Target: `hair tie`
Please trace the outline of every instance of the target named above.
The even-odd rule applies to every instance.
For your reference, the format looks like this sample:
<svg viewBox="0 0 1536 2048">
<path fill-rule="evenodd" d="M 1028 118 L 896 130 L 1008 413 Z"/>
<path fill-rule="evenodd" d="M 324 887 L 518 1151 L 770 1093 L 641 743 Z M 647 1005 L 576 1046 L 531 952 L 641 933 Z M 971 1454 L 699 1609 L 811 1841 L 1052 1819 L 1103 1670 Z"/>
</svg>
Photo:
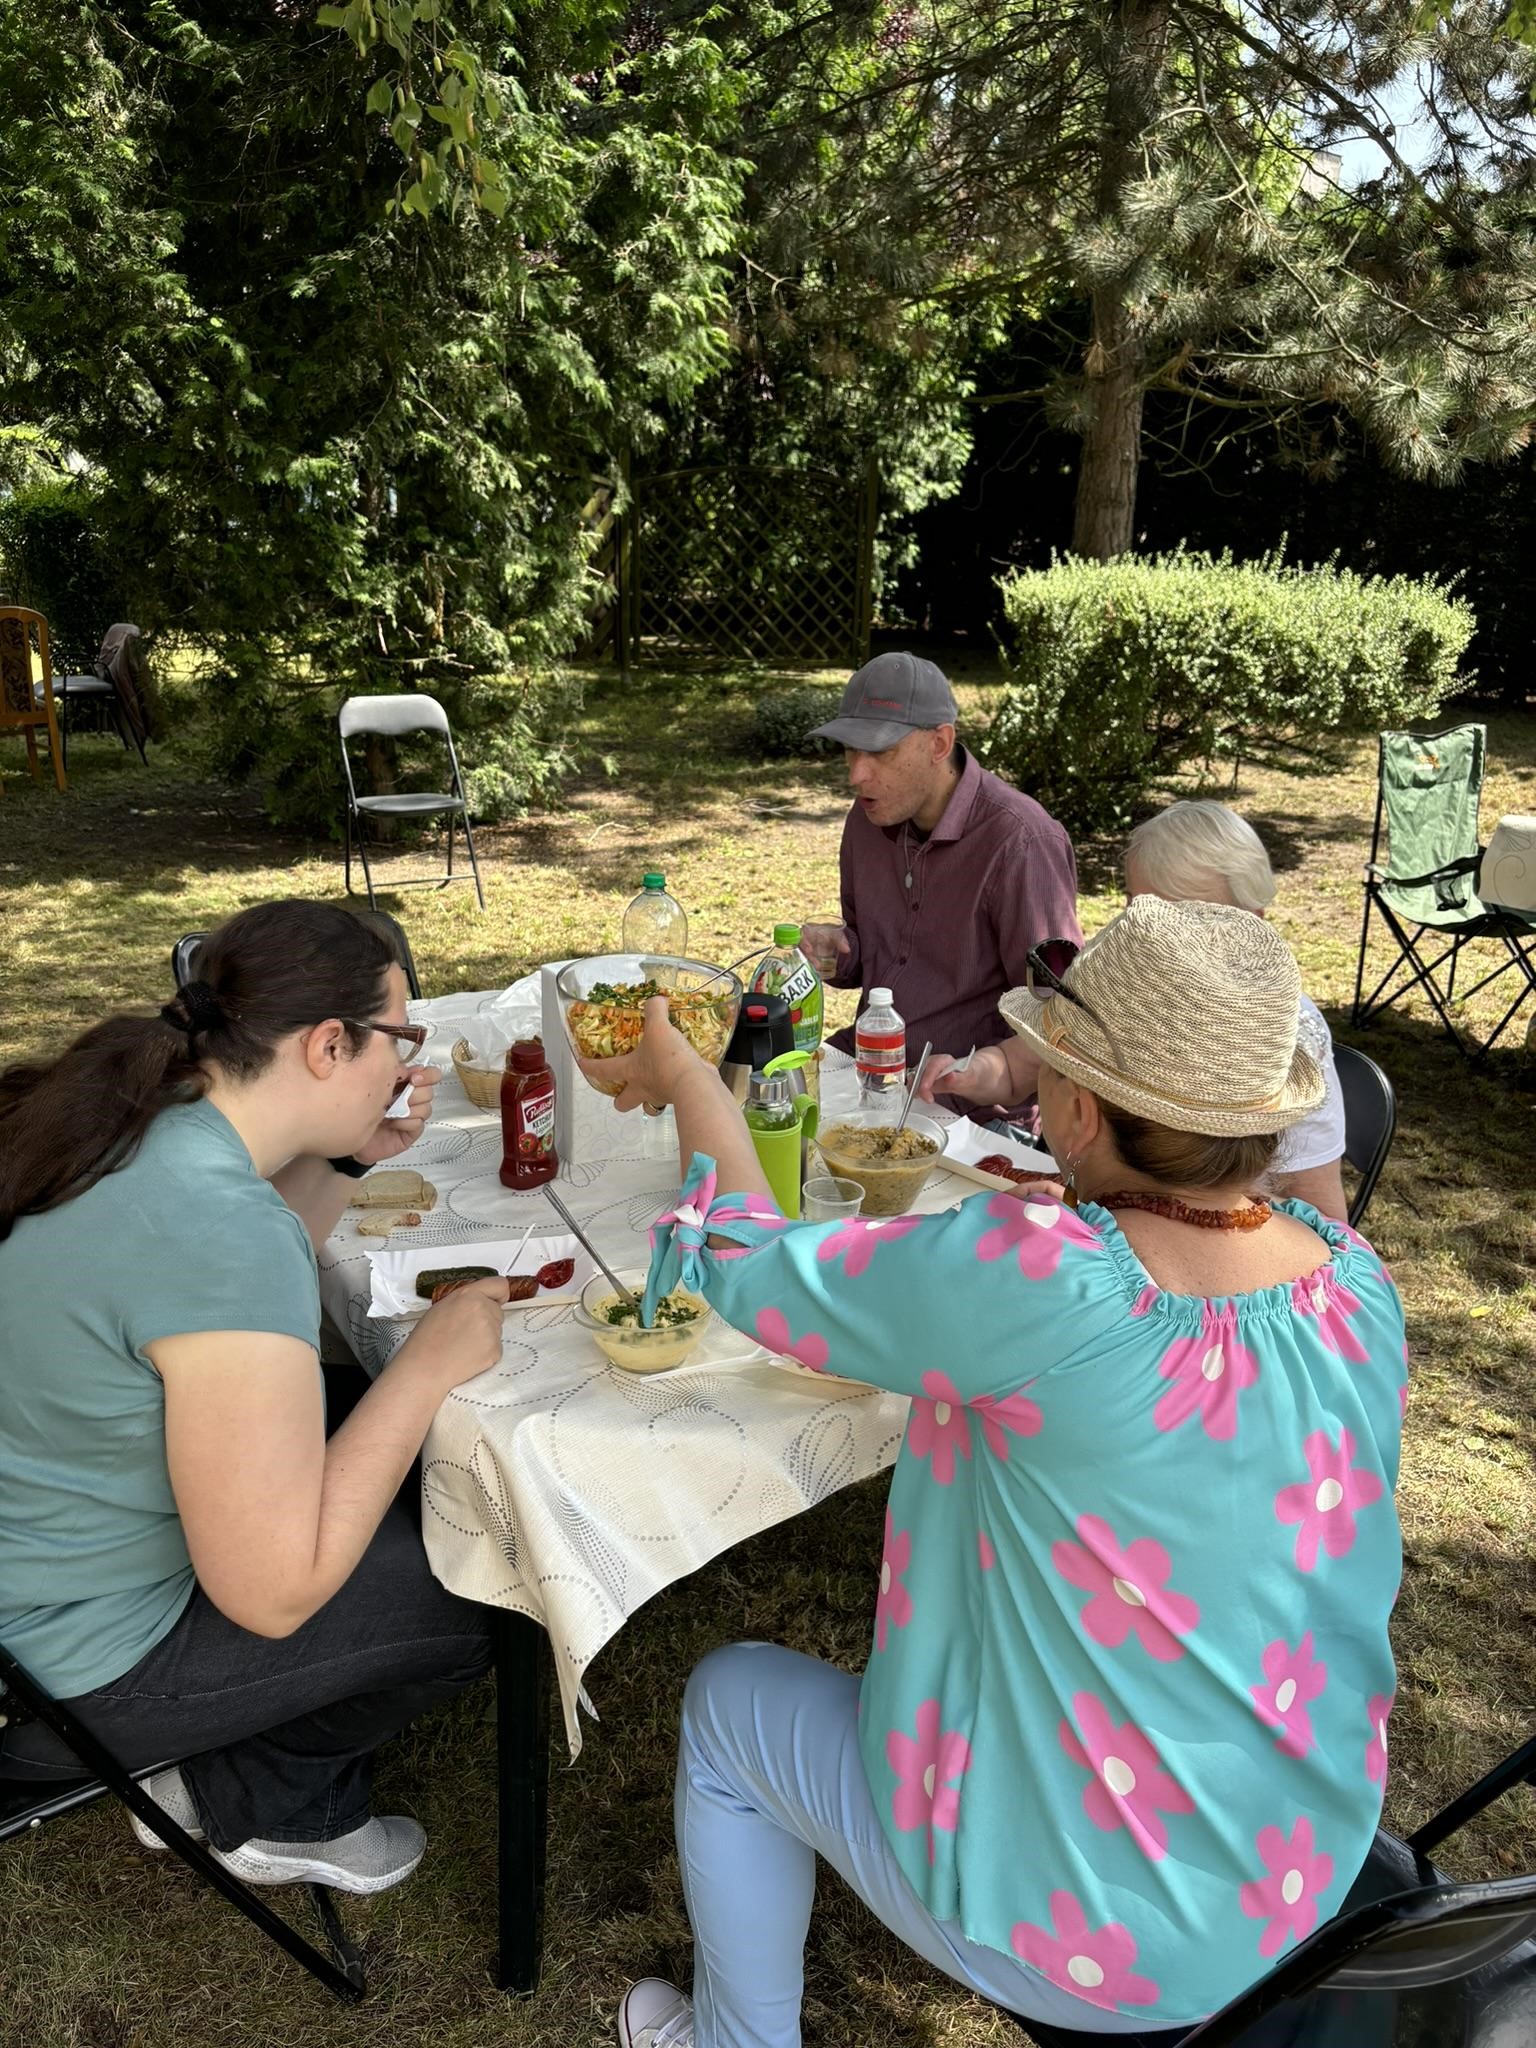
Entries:
<svg viewBox="0 0 1536 2048">
<path fill-rule="evenodd" d="M 193 980 L 182 987 L 171 1004 L 162 1007 L 160 1014 L 162 1019 L 176 1029 L 185 1032 L 189 1039 L 199 1033 L 219 1028 L 227 1022 L 226 1014 L 211 986 L 201 980 Z"/>
</svg>

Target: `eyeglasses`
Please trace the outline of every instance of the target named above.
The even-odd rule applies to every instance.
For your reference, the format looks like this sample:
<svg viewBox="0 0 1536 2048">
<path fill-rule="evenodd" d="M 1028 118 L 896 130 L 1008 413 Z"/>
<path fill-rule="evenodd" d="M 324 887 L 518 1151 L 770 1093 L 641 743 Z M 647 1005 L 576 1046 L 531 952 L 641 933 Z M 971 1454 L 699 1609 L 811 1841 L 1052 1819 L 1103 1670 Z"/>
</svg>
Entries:
<svg viewBox="0 0 1536 2048">
<path fill-rule="evenodd" d="M 397 1053 L 408 1062 L 412 1055 L 421 1051 L 430 1036 L 428 1027 L 406 1023 L 396 1026 L 387 1026 L 361 1020 L 342 1019 L 349 1029 L 373 1032 L 393 1038 L 396 1042 Z"/>
<path fill-rule="evenodd" d="M 1060 938 L 1046 940 L 1030 950 L 1026 958 L 1026 985 L 1030 993 L 1042 1001 L 1047 995 L 1059 996 L 1083 1011 L 1095 1024 L 1108 1043 L 1118 1065 L 1124 1065 L 1113 1035 L 1092 1006 L 1069 986 L 1063 978 L 1081 951 L 1075 942 Z"/>
</svg>

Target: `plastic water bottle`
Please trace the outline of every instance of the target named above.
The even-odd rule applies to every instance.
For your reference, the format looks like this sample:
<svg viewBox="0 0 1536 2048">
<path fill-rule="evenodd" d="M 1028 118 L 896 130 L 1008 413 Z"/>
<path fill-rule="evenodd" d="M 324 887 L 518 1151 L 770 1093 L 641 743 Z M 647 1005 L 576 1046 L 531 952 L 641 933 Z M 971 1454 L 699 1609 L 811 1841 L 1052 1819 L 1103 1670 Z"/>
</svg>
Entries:
<svg viewBox="0 0 1536 2048">
<path fill-rule="evenodd" d="M 624 953 L 643 956 L 686 957 L 688 923 L 686 913 L 676 899 L 666 891 L 664 875 L 655 871 L 644 874 L 642 891 L 627 905 L 622 922 L 622 949 Z"/>
<path fill-rule="evenodd" d="M 780 995 L 789 1006 L 796 1050 L 814 1055 L 820 1047 L 823 1032 L 824 1000 L 822 981 L 800 946 L 801 927 L 796 924 L 785 923 L 774 926 L 774 945 L 761 957 L 750 977 L 750 991 Z"/>
<path fill-rule="evenodd" d="M 899 1106 L 905 1083 L 906 1055 L 905 1023 L 893 1004 L 892 991 L 884 986 L 870 989 L 868 1004 L 857 1020 L 855 1028 L 855 1052 L 861 1110 L 889 1110 L 894 1115 Z"/>
</svg>

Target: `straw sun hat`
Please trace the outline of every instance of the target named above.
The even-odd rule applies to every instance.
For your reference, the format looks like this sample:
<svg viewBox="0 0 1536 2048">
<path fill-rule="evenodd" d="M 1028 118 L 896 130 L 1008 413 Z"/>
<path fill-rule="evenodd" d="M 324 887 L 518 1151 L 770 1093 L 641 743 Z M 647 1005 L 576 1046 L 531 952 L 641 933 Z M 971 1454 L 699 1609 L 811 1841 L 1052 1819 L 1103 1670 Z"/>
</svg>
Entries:
<svg viewBox="0 0 1536 2048">
<path fill-rule="evenodd" d="M 1320 1106 L 1326 1089 L 1320 1066 L 1298 1043 L 1299 973 L 1291 951 L 1273 928 L 1250 912 L 1222 904 L 1141 896 L 1085 946 L 1062 979 L 1096 1015 L 1054 993 L 1039 1000 L 1024 987 L 1004 995 L 998 1008 L 1009 1024 L 1052 1068 L 1122 1109 L 1175 1129 L 1220 1137 L 1278 1132 Z"/>
</svg>

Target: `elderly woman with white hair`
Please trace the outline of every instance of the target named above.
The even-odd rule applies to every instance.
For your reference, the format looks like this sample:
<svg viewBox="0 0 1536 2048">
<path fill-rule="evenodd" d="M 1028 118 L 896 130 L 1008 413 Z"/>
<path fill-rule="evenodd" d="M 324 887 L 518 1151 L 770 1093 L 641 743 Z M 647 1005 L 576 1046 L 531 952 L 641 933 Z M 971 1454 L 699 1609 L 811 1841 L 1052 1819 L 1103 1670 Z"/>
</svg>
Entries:
<svg viewBox="0 0 1536 2048">
<path fill-rule="evenodd" d="M 1127 899 L 1149 894 L 1171 902 L 1207 902 L 1230 905 L 1263 918 L 1276 893 L 1276 880 L 1262 841 L 1250 825 L 1227 806 L 1211 800 L 1177 801 L 1136 828 L 1128 843 L 1125 866 Z M 1266 1184 L 1277 1196 L 1309 1203 L 1325 1216 L 1347 1221 L 1348 1211 L 1341 1171 L 1345 1137 L 1344 1109 L 1329 1026 L 1314 1002 L 1301 993 L 1297 1039 L 1321 1071 L 1325 1091 L 1318 1106 L 1282 1135 Z M 931 1101 L 937 1091 L 981 1104 L 1027 1100 L 1036 1087 L 1040 1063 L 1023 1040 L 978 1049 L 959 1073 L 952 1057 L 940 1053 L 929 1060 L 920 1092 Z M 1050 940 L 1036 950 L 1043 965 L 1060 975 L 1079 949 L 1072 940 Z"/>
<path fill-rule="evenodd" d="M 1136 827 L 1128 843 L 1124 867 L 1128 900 L 1147 893 L 1167 900 L 1226 903 L 1264 918 L 1278 888 L 1267 852 L 1255 829 L 1228 806 L 1212 800 L 1185 800 L 1174 803 Z M 1299 1000 L 1298 1039 L 1322 1072 L 1326 1092 L 1320 1105 L 1282 1135 L 1268 1183 L 1282 1197 L 1308 1202 L 1325 1215 L 1345 1220 L 1349 1212 L 1340 1171 L 1345 1139 L 1344 1109 L 1329 1027 L 1317 1005 L 1303 992 Z"/>
</svg>

